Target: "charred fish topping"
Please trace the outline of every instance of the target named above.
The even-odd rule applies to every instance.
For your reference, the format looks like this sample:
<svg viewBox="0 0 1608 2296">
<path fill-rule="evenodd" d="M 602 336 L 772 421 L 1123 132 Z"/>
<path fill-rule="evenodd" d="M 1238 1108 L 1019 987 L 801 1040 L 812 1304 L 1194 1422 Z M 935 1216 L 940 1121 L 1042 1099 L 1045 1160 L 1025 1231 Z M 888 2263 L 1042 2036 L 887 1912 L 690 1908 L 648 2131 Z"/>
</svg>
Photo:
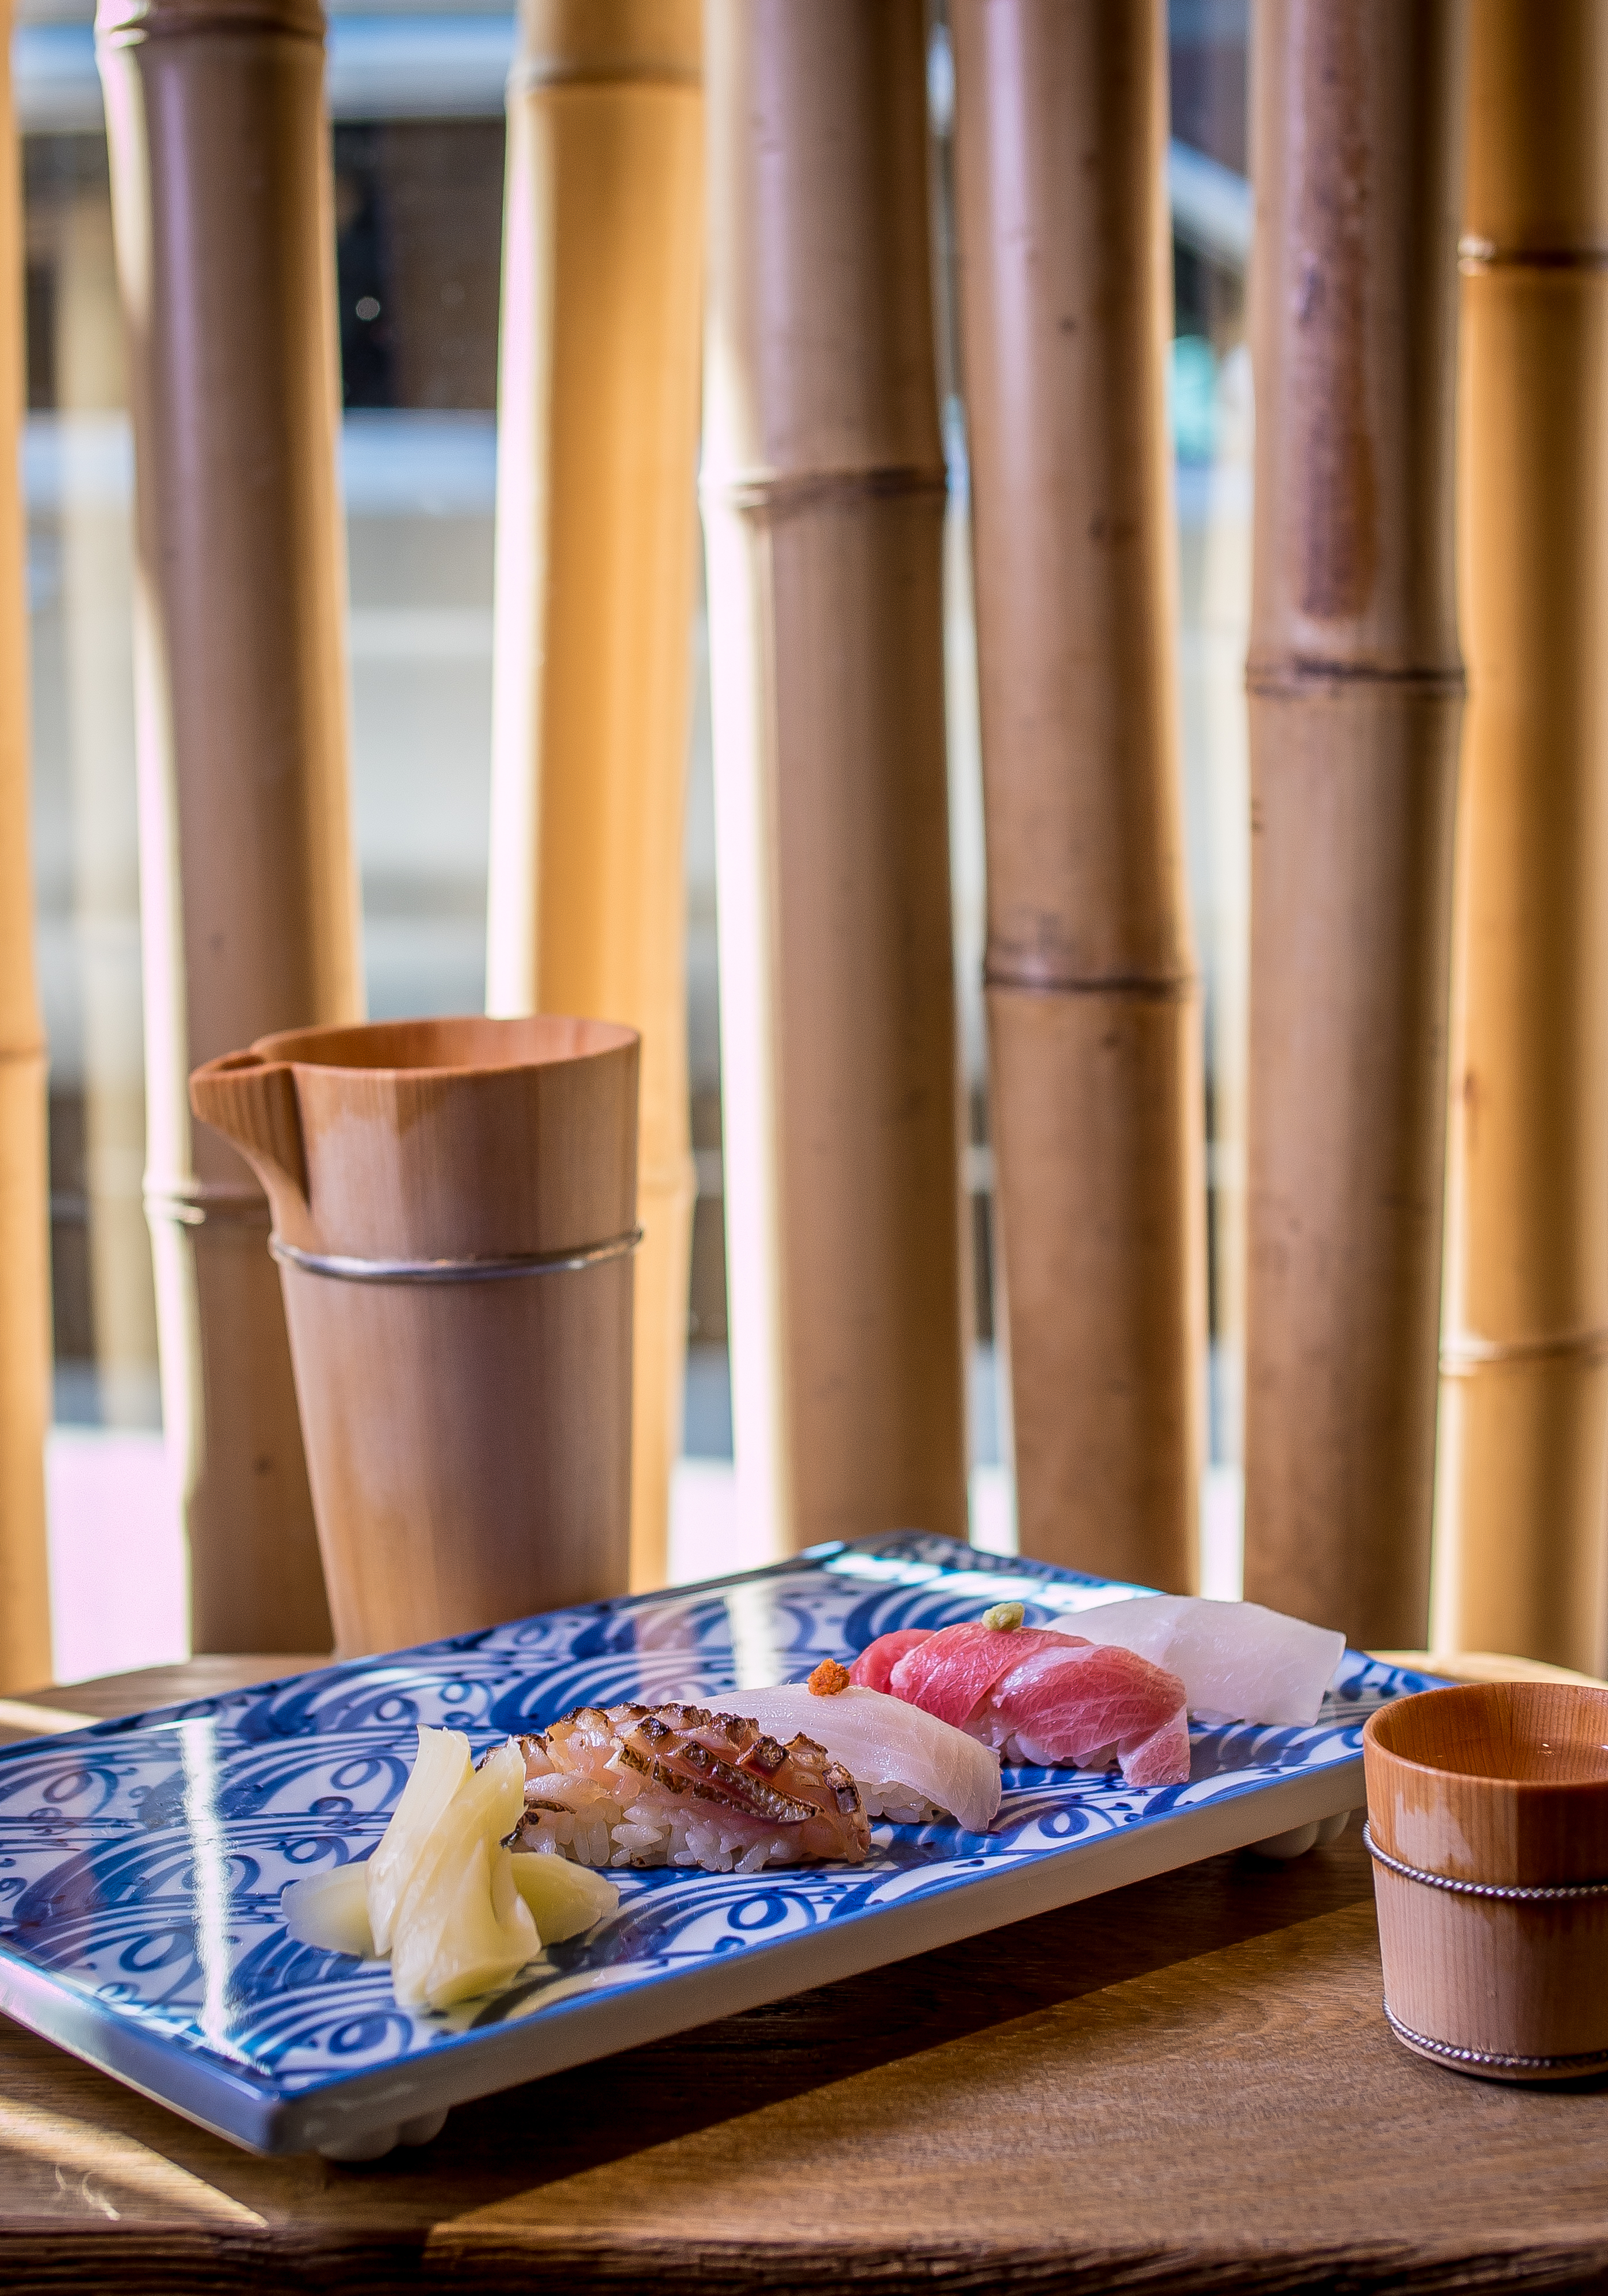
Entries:
<svg viewBox="0 0 1608 2296">
<path fill-rule="evenodd" d="M 645 1722 L 620 1736 L 617 1758 L 619 1764 L 678 1796 L 690 1787 L 698 1799 L 715 1800 L 734 1810 L 780 1824 L 802 1823 L 819 1816 L 824 1804 L 800 1795 L 783 1792 L 769 1783 L 768 1776 L 729 1763 L 699 1737 Z M 784 1751 L 771 1742 L 776 1758 L 770 1769 L 773 1775 L 787 1759 Z"/>
<path fill-rule="evenodd" d="M 532 1847 L 566 1849 L 571 1841 L 587 1842 L 591 1862 L 638 1862 L 640 1831 L 678 1808 L 687 1814 L 688 1796 L 725 1814 L 702 1823 L 746 1828 L 736 1838 L 776 1857 L 865 1857 L 870 1827 L 849 1772 L 801 1732 L 785 1747 L 748 1718 L 677 1702 L 652 1709 L 634 1702 L 608 1709 L 580 1707 L 546 1731 L 521 1741 L 527 1765 L 525 1839 Z"/>
<path fill-rule="evenodd" d="M 762 1734 L 742 1757 L 742 1767 L 769 1777 L 787 1758 L 785 1749 L 773 1737 Z"/>
<path fill-rule="evenodd" d="M 726 1792 L 733 1805 L 780 1823 L 799 1823 L 818 1814 L 820 1805 L 783 1793 L 751 1774 L 740 1771 L 716 1758 L 711 1764 L 711 1780 Z"/>
<path fill-rule="evenodd" d="M 857 1810 L 861 1806 L 858 1791 L 851 1775 L 842 1765 L 830 1760 L 822 1772 L 823 1783 L 833 1792 L 839 1811 L 847 1814 Z"/>
</svg>

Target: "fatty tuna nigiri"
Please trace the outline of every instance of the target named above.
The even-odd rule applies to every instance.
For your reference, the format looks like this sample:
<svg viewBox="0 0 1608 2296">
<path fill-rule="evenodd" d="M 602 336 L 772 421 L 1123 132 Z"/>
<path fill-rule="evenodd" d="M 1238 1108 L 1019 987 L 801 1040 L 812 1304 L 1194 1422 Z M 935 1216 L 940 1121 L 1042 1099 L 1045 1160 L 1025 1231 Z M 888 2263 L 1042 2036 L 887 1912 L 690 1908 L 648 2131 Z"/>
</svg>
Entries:
<svg viewBox="0 0 1608 2296">
<path fill-rule="evenodd" d="M 1034 1651 L 997 1679 L 971 1722 L 1009 1760 L 1046 1767 L 1071 1761 L 1083 1767 L 1114 1744 L 1124 1780 L 1136 1788 L 1185 1783 L 1189 1775 L 1189 1744 L 1184 1686 L 1180 1679 L 1126 1650 L 1055 1637 L 1061 1647 Z"/>
<path fill-rule="evenodd" d="M 890 1693 L 1013 1760 L 1038 1766 L 1086 1765 L 1113 1748 L 1128 1784 L 1141 1787 L 1184 1783 L 1190 1774 L 1185 1685 L 1177 1677 L 1125 1649 L 1101 1647 L 1077 1635 L 1021 1627 L 1021 1607 L 1013 1605 L 1005 1624 L 972 1621 L 923 1634 L 909 1628 L 875 1641 L 857 1660 L 850 1675 L 857 1684 L 885 1679 Z"/>
<path fill-rule="evenodd" d="M 929 1628 L 898 1629 L 880 1636 L 855 1660 L 849 1672 L 852 1684 L 882 1693 L 889 1693 L 891 1670 L 907 1651 L 930 1639 L 933 1630 Z"/>
<path fill-rule="evenodd" d="M 1314 1723 L 1344 1649 L 1344 1636 L 1252 1603 L 1157 1595 L 1115 1599 L 1078 1612 L 1075 1636 L 1054 1629 L 1058 1638 L 1124 1648 L 1184 1680 L 1189 1711 L 1206 1721 L 1309 1726 Z M 890 1679 L 896 1667 L 921 1644 L 934 1645 L 926 1662 L 949 1682 L 951 1704 L 960 1702 L 964 1680 L 974 1678 L 947 1654 L 959 1647 L 952 1637 L 985 1634 L 980 1624 L 940 1631 L 901 1629 L 878 1638 L 855 1661 L 850 1678 L 876 1688 L 897 1688 Z M 972 1665 L 981 1666 L 980 1649 L 972 1649 Z"/>
</svg>

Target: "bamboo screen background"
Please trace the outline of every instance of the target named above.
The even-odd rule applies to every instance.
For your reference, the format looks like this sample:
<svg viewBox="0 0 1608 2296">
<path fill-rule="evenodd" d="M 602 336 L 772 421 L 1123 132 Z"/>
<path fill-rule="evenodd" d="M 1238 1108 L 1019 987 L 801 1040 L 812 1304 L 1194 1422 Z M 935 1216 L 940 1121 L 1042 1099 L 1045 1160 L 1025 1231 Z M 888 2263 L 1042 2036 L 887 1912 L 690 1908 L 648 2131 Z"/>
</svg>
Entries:
<svg viewBox="0 0 1608 2296">
<path fill-rule="evenodd" d="M 51 1051 L 52 1234 L 58 1419 L 49 1457 L 57 1670 L 62 1678 L 176 1656 L 182 1595 L 176 1518 L 162 1465 L 148 1234 L 140 1199 L 144 1146 L 129 613 L 131 463 L 99 96 L 83 0 L 24 0 L 16 66 L 25 172 L 29 413 L 25 444 L 34 676 L 35 863 L 40 982 Z M 505 9 L 458 7 L 449 50 L 420 45 L 443 12 L 391 4 L 331 11 L 357 816 L 369 1005 L 373 1017 L 480 1009 L 484 996 L 497 303 L 504 159 L 501 88 L 513 29 Z M 1191 892 L 1206 994 L 1211 1321 L 1210 1463 L 1204 1497 L 1206 1591 L 1237 1592 L 1243 1136 L 1247 795 L 1243 676 L 1249 593 L 1250 388 L 1244 335 L 1247 0 L 1170 0 L 1175 326 L 1173 375 L 1181 582 L 1180 662 Z M 1004 1547 L 1012 1536 L 991 1313 L 990 1189 L 980 988 L 984 896 L 964 428 L 956 352 L 950 152 L 953 71 L 940 6 L 929 51 L 940 373 L 952 490 L 945 566 L 952 831 L 971 1142 L 968 1170 L 978 1280 L 972 1382 L 973 1536 Z M 731 1511 L 707 634 L 699 605 L 686 850 L 692 1125 L 700 1175 L 688 1322 L 687 1456 L 677 1472 L 672 1562 L 685 1576 L 718 1561 Z M 112 1550 L 94 1536 L 114 1506 L 122 1534 Z"/>
</svg>

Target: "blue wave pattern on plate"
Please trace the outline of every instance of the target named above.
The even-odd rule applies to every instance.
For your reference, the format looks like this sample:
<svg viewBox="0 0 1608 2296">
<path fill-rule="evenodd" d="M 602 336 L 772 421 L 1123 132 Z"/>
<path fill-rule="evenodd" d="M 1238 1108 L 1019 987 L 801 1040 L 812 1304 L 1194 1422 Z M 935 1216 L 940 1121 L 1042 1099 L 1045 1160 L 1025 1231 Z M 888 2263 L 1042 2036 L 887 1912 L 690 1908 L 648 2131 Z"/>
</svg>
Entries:
<svg viewBox="0 0 1608 2296">
<path fill-rule="evenodd" d="M 849 1657 L 883 1631 L 969 1620 L 1005 1594 L 1023 1599 L 1029 1624 L 1050 1625 L 1134 1589 L 912 1534 L 864 1548 L 834 1548 L 726 1584 L 578 1608 L 0 1752 L 0 1954 L 237 2080 L 281 2096 L 461 2041 L 486 2027 L 857 1916 L 1223 1795 L 1244 1793 L 1292 1771 L 1356 1759 L 1368 1711 L 1427 1682 L 1349 1652 L 1314 1727 L 1195 1729 L 1187 1784 L 1136 1792 L 1116 1775 L 1007 1768 L 1002 1815 L 989 1835 L 878 1824 L 863 1866 L 770 1868 L 757 1875 L 619 1870 L 619 1915 L 582 1940 L 554 1948 L 503 1994 L 439 2014 L 398 2009 L 385 1966 L 300 1947 L 288 1937 L 277 1907 L 286 1881 L 370 1854 L 410 1770 L 421 1724 L 464 1728 L 477 1751 L 510 1732 L 538 1729 L 578 1704 L 691 1697 L 740 1706 L 741 1685 L 802 1678 L 822 1657 Z"/>
</svg>

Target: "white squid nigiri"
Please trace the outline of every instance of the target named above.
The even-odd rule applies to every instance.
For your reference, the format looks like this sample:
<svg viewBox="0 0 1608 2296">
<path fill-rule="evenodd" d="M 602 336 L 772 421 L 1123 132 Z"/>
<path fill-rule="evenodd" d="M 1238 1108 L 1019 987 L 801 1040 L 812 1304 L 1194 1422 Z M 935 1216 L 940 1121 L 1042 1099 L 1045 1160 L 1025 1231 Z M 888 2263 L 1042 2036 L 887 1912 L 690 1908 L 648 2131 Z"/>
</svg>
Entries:
<svg viewBox="0 0 1608 2296">
<path fill-rule="evenodd" d="M 1099 1644 L 1128 1649 L 1184 1679 L 1189 1710 L 1204 1722 L 1245 1720 L 1266 1725 L 1311 1726 L 1344 1649 L 1344 1636 L 1251 1603 L 1156 1595 L 1119 1601 L 1080 1611 L 1064 1621 L 1066 1629 Z"/>
<path fill-rule="evenodd" d="M 1002 1792 L 997 1754 L 951 1725 L 889 1694 L 852 1685 L 823 1696 L 802 1683 L 734 1691 L 721 1698 L 784 1744 L 798 1731 L 819 1743 L 863 1784 L 901 1784 L 937 1808 L 949 1811 L 967 1832 L 985 1832 L 997 1811 Z"/>
</svg>

